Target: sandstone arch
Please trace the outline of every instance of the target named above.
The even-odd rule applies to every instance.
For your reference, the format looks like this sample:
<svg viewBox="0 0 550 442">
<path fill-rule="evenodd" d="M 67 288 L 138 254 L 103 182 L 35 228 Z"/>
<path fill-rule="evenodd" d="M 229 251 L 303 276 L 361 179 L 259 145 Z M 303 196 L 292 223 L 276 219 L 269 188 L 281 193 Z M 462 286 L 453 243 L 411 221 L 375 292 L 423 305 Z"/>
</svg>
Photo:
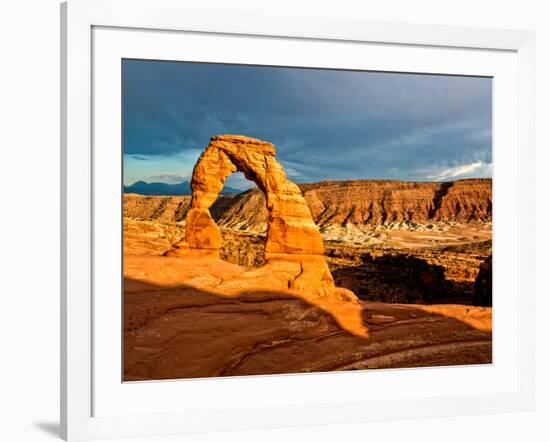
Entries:
<svg viewBox="0 0 550 442">
<path fill-rule="evenodd" d="M 228 176 L 235 172 L 241 172 L 264 192 L 269 216 L 265 252 L 267 265 L 260 271 L 264 271 L 288 273 L 288 288 L 313 292 L 321 296 L 335 291 L 334 282 L 325 260 L 323 243 L 318 228 L 312 218 L 310 210 L 298 186 L 288 179 L 281 164 L 275 159 L 275 146 L 271 143 L 239 135 L 222 135 L 213 137 L 195 165 L 191 182 L 192 194 L 191 208 L 187 214 L 185 240 L 181 242 L 170 252 L 168 256 L 180 256 L 185 255 L 218 257 L 221 246 L 221 232 L 211 215 L 209 210 L 221 191 Z M 344 296 L 341 288 L 338 296 L 355 298 L 351 292 Z M 285 266 L 282 272 L 281 263 L 292 263 L 292 266 Z"/>
</svg>

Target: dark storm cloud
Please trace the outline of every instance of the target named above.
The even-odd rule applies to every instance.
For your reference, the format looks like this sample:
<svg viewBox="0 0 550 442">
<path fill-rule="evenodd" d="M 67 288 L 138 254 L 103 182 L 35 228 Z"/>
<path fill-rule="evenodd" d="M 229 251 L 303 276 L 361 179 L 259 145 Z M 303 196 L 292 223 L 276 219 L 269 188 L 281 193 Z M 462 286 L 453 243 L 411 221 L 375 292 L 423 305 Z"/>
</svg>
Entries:
<svg viewBox="0 0 550 442">
<path fill-rule="evenodd" d="M 278 157 L 292 178 L 300 182 L 327 179 L 386 178 L 421 180 L 465 170 L 472 176 L 490 174 L 491 152 L 491 80 L 486 78 L 381 73 L 170 62 L 125 61 L 123 65 L 124 153 L 138 159 L 149 159 L 181 154 L 187 151 L 201 152 L 213 134 L 237 133 L 271 141 L 276 144 Z M 182 164 L 182 170 L 193 165 Z"/>
</svg>

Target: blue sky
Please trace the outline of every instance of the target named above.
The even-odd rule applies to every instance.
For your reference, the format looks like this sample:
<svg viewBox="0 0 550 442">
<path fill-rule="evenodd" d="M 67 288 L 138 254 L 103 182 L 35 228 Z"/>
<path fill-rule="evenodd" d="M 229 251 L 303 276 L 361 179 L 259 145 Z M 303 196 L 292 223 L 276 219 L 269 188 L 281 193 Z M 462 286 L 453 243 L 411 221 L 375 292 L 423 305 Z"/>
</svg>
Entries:
<svg viewBox="0 0 550 442">
<path fill-rule="evenodd" d="M 134 60 L 123 60 L 124 181 L 127 186 L 138 180 L 174 183 L 189 180 L 196 160 L 207 145 L 211 136 L 225 133 L 242 134 L 270 141 L 276 145 L 277 156 L 291 179 L 297 182 L 357 179 L 393 179 L 423 181 L 441 181 L 473 177 L 491 177 L 492 170 L 492 84 L 489 78 L 293 68 Z M 228 185 L 243 189 L 254 186 L 240 174 L 235 174 L 226 181 Z"/>
</svg>

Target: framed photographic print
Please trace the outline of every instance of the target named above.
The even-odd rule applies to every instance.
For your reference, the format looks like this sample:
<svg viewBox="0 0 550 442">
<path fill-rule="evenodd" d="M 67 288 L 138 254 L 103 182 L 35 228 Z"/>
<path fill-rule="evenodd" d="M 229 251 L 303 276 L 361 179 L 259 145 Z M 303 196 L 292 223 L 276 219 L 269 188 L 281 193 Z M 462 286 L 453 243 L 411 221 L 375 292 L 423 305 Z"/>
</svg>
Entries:
<svg viewBox="0 0 550 442">
<path fill-rule="evenodd" d="M 62 430 L 65 440 L 170 434 L 525 410 L 533 408 L 533 78 L 533 35 L 528 32 L 333 20 L 307 17 L 260 16 L 192 11 L 174 1 L 72 0 L 62 5 L 62 109 Z"/>
</svg>

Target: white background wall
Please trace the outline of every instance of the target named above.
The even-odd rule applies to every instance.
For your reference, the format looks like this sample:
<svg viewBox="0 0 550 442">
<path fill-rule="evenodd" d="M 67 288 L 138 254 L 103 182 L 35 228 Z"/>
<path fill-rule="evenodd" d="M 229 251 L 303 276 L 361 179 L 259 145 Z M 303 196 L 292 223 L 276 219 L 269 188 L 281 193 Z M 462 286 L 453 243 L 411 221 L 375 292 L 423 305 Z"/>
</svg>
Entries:
<svg viewBox="0 0 550 442">
<path fill-rule="evenodd" d="M 59 0 L 4 1 L 0 3 L 0 122 L 0 440 L 37 442 L 55 439 L 58 427 L 59 315 L 59 252 L 58 248 L 59 198 Z M 546 254 L 550 249 L 546 220 L 550 219 L 548 186 L 550 95 L 550 15 L 545 1 L 462 0 L 458 1 L 432 0 L 354 0 L 322 1 L 275 0 L 181 1 L 200 8 L 224 8 L 231 3 L 232 10 L 267 11 L 290 14 L 357 18 L 403 22 L 448 24 L 536 30 L 537 45 L 537 353 L 537 411 L 532 413 L 403 421 L 350 425 L 148 439 L 141 441 L 266 441 L 293 440 L 464 441 L 495 440 L 550 441 L 550 364 L 548 338 L 550 334 L 550 295 L 546 281 L 549 261 Z"/>
</svg>

